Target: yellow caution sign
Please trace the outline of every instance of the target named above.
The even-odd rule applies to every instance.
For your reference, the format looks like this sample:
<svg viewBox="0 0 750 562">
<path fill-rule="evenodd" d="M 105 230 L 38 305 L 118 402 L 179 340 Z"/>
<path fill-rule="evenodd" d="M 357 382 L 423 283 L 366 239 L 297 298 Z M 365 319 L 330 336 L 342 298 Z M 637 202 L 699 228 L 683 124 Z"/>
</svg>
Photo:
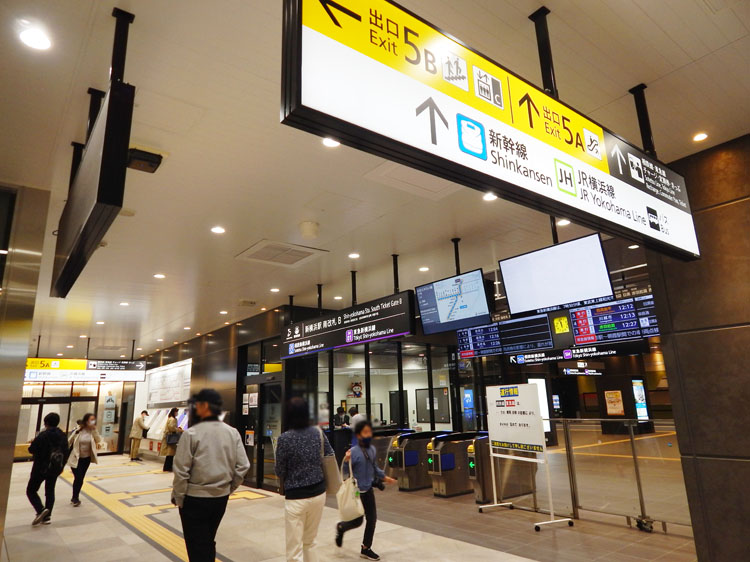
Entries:
<svg viewBox="0 0 750 562">
<path fill-rule="evenodd" d="M 385 0 L 302 0 L 302 24 L 354 50 L 539 140 L 609 174 L 607 159 L 603 153 L 604 135 L 601 127 L 503 68 L 483 57 L 406 11 Z"/>
</svg>

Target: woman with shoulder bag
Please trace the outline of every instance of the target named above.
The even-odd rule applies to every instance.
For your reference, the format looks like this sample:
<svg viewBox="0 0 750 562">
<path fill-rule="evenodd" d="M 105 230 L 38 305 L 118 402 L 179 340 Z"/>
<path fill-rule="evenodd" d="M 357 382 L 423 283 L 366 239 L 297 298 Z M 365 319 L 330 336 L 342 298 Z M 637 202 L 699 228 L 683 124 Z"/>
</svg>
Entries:
<svg viewBox="0 0 750 562">
<path fill-rule="evenodd" d="M 79 497 L 86 473 L 91 463 L 98 464 L 96 449 L 102 444 L 103 440 L 96 429 L 96 416 L 92 413 L 87 413 L 83 417 L 79 428 L 72 433 L 69 439 L 70 449 L 68 464 L 71 468 L 74 475 L 73 489 L 71 502 L 75 508 L 81 505 Z"/>
<path fill-rule="evenodd" d="M 183 430 L 177 424 L 177 420 L 178 408 L 172 408 L 169 412 L 160 449 L 160 455 L 165 457 L 165 461 L 163 467 L 163 472 L 172 472 L 173 462 L 179 440 Z"/>
<path fill-rule="evenodd" d="M 393 483 L 397 480 L 386 476 L 383 470 L 377 466 L 376 457 L 376 449 L 371 443 L 373 434 L 371 422 L 364 420 L 357 423 L 353 431 L 358 442 L 346 454 L 344 461 L 344 468 L 348 468 L 349 464 L 360 491 L 359 497 L 364 509 L 364 516 L 348 521 L 342 521 L 337 524 L 335 542 L 341 548 L 343 541 L 343 536 L 346 531 L 359 527 L 366 518 L 365 531 L 360 553 L 361 558 L 372 560 L 380 560 L 379 556 L 371 550 L 377 519 L 376 505 L 373 485 L 383 489 L 383 483 Z"/>
<path fill-rule="evenodd" d="M 286 424 L 289 429 L 279 436 L 276 447 L 275 472 L 282 481 L 285 498 L 285 525 L 287 562 L 317 562 L 318 558 L 314 548 L 319 525 L 325 504 L 327 484 L 323 466 L 326 458 L 334 456 L 334 452 L 326 437 L 319 428 L 310 426 L 310 417 L 307 403 L 300 397 L 290 399 L 287 407 Z"/>
</svg>

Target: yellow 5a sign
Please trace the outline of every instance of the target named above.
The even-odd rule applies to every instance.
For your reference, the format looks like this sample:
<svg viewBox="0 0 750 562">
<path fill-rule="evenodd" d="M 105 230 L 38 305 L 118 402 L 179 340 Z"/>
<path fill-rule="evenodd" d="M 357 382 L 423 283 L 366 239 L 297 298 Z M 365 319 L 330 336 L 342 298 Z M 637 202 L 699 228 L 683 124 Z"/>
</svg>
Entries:
<svg viewBox="0 0 750 562">
<path fill-rule="evenodd" d="M 589 119 L 410 12 L 387 0 L 285 0 L 282 111 L 282 122 L 324 136 L 332 136 L 343 143 L 483 191 L 489 191 L 546 212 L 570 217 L 595 228 L 635 239 L 685 257 L 698 256 L 698 247 L 683 178 Z"/>
</svg>

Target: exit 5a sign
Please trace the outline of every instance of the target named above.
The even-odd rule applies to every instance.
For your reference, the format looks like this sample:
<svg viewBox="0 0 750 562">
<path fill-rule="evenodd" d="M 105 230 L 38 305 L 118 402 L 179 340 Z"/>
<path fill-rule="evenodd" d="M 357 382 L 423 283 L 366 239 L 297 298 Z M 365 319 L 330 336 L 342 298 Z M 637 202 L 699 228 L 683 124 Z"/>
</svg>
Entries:
<svg viewBox="0 0 750 562">
<path fill-rule="evenodd" d="M 557 215 L 570 217 L 595 228 L 635 239 L 682 257 L 697 257 L 699 251 L 684 182 L 680 176 L 578 112 L 389 0 L 285 0 L 282 122 L 324 136 L 333 136 L 346 144 L 483 191 L 491 190 L 509 199 Z"/>
</svg>

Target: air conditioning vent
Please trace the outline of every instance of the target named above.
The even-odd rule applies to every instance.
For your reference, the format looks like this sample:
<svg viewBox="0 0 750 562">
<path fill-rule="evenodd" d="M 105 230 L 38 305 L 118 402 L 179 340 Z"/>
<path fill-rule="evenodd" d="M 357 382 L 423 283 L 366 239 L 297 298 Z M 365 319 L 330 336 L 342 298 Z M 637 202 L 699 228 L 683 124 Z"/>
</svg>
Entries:
<svg viewBox="0 0 750 562">
<path fill-rule="evenodd" d="M 276 265 L 284 267 L 297 267 L 306 263 L 318 256 L 327 252 L 327 250 L 267 240 L 261 240 L 235 257 L 238 259 Z"/>
</svg>

